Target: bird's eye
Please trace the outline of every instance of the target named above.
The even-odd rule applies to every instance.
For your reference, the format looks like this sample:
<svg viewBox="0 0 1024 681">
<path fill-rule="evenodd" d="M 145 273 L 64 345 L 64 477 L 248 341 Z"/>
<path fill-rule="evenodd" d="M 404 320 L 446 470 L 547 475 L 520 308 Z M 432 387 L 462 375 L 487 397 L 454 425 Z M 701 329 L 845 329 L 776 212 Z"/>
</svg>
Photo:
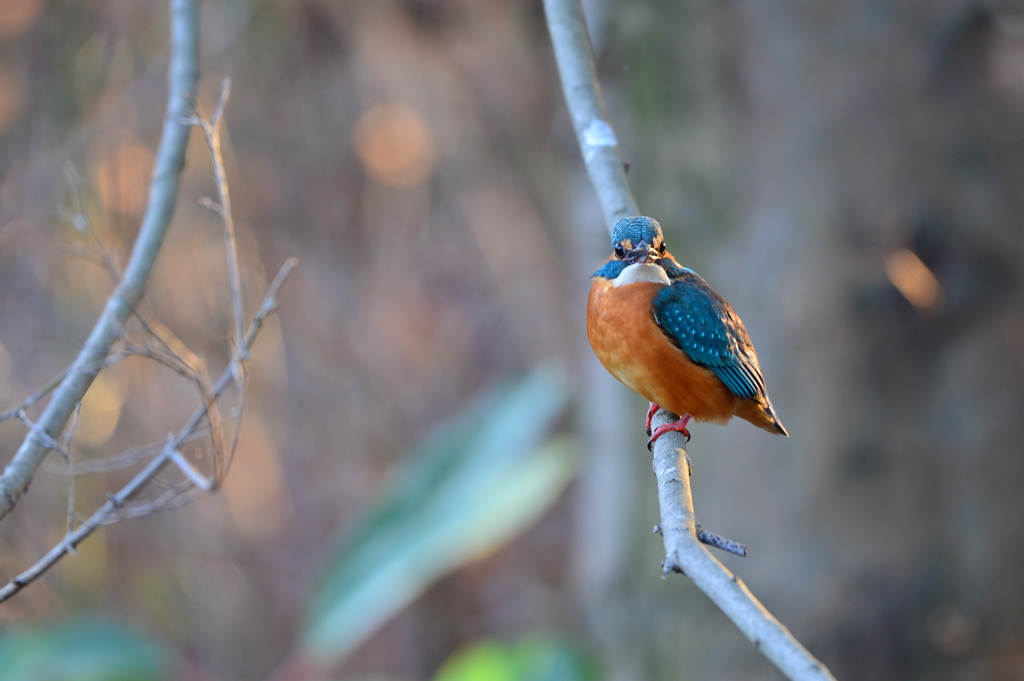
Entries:
<svg viewBox="0 0 1024 681">
<path fill-rule="evenodd" d="M 621 244 L 615 246 L 614 251 L 615 255 L 620 258 L 624 256 L 625 255 L 625 251 Z"/>
<path fill-rule="evenodd" d="M 659 247 L 659 253 L 664 254 L 666 251 L 666 247 L 664 243 L 660 243 L 662 244 Z"/>
</svg>

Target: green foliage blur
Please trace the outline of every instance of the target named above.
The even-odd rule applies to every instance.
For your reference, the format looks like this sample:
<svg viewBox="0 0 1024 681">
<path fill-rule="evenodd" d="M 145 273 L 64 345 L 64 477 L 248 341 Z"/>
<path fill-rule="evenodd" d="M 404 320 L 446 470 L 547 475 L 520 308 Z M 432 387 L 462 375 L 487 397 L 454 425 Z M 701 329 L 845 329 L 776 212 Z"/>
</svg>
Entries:
<svg viewBox="0 0 1024 681">
<path fill-rule="evenodd" d="M 593 659 L 574 646 L 568 644 L 562 639 L 537 635 L 510 644 L 491 640 L 476 643 L 454 653 L 433 677 L 433 681 L 593 681 L 601 676 Z"/>
<path fill-rule="evenodd" d="M 566 436 L 548 440 L 549 431 L 566 406 L 569 394 L 564 373 L 543 366 L 524 378 L 488 392 L 450 422 L 441 426 L 418 448 L 411 453 L 391 484 L 363 519 L 356 524 L 328 565 L 326 577 L 312 599 L 309 626 L 302 640 L 303 654 L 324 666 L 335 666 L 391 616 L 401 609 L 437 579 L 465 563 L 491 553 L 529 526 L 555 501 L 574 473 L 578 445 Z"/>
<path fill-rule="evenodd" d="M 123 626 L 100 620 L 84 620 L 75 623 L 51 627 L 37 626 L 18 631 L 0 634 L 0 681 L 162 681 L 172 678 L 173 666 L 173 655 L 156 643 L 126 630 Z"/>
</svg>

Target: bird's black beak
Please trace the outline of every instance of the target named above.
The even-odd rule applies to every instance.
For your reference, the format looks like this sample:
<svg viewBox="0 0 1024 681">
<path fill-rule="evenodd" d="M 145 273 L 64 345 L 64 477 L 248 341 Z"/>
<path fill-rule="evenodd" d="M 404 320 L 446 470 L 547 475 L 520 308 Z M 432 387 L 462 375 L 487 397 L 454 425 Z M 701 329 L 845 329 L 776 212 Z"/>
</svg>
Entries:
<svg viewBox="0 0 1024 681">
<path fill-rule="evenodd" d="M 625 254 L 623 261 L 630 264 L 653 262 L 660 258 L 660 253 L 645 241 L 641 240 L 636 246 Z"/>
</svg>

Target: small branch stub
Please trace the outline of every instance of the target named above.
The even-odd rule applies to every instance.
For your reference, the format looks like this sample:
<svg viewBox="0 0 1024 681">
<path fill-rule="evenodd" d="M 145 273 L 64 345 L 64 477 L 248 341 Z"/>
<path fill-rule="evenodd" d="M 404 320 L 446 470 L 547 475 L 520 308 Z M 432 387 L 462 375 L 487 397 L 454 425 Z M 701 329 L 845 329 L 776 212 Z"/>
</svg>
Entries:
<svg viewBox="0 0 1024 681">
<path fill-rule="evenodd" d="M 744 545 L 734 541 L 706 531 L 697 525 L 696 529 L 697 533 L 697 537 L 702 543 L 741 557 L 746 557 L 749 549 Z"/>
<path fill-rule="evenodd" d="M 703 546 L 698 534 L 690 485 L 690 462 L 685 450 L 685 436 L 669 431 L 654 444 L 654 466 L 662 518 L 661 525 L 666 555 L 663 567 L 665 574 L 675 571 L 685 574 L 730 618 L 751 642 L 789 678 L 795 681 L 835 681 L 827 669 L 758 601 L 741 580 L 732 573 Z M 676 416 L 659 409 L 651 422 L 654 427 L 674 422 Z"/>
</svg>

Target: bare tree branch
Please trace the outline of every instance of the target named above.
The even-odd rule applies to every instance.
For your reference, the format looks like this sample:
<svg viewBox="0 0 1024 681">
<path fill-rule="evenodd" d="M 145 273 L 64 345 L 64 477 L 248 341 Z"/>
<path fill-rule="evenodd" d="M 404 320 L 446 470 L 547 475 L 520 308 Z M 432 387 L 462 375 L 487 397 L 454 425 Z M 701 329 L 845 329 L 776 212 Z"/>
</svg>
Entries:
<svg viewBox="0 0 1024 681">
<path fill-rule="evenodd" d="M 231 353 L 242 359 L 248 359 L 242 343 L 244 328 L 244 312 L 235 232 L 228 185 L 221 147 L 221 133 L 224 112 L 230 96 L 230 79 L 224 79 L 220 96 L 212 118 L 207 120 L 197 111 L 186 121 L 201 128 L 210 151 L 215 182 L 218 193 L 218 203 L 208 198 L 202 200 L 201 204 L 218 214 L 222 221 L 226 257 L 235 323 L 235 335 Z M 215 460 L 213 487 L 219 485 L 227 474 L 236 450 L 242 415 L 245 404 L 245 364 L 238 361 L 234 378 L 238 402 L 233 413 L 234 427 L 228 450 L 224 450 L 220 416 L 213 408 L 210 412 L 211 430 L 219 440 L 214 442 Z"/>
<path fill-rule="evenodd" d="M 0 602 L 8 599 L 39 577 L 97 529 L 113 520 L 134 517 L 177 505 L 176 500 L 184 504 L 205 493 L 204 489 L 194 487 L 200 478 L 207 480 L 191 467 L 176 450 L 191 438 L 207 414 L 207 405 L 205 401 L 178 431 L 170 436 L 158 455 L 153 459 L 123 488 L 109 497 L 106 503 L 74 531 L 70 532 L 39 561 L 0 589 Z M 211 395 L 215 400 L 232 381 L 245 357 L 249 356 L 252 344 L 268 317 L 277 307 L 277 296 L 281 287 L 298 261 L 293 258 L 286 261 L 269 287 L 263 302 L 242 342 L 239 355 L 232 359 L 212 388 Z M 146 502 L 135 507 L 127 504 L 156 477 L 170 461 L 184 462 L 197 477 L 194 481 L 189 472 L 185 472 L 187 479 L 184 484 L 176 485 L 152 502 Z M 192 490 L 197 494 L 188 496 Z"/>
<path fill-rule="evenodd" d="M 68 373 L 69 369 L 65 369 L 32 395 L 27 398 L 20 404 L 6 411 L 0 413 L 0 421 L 7 420 L 18 417 L 19 413 L 27 409 L 46 396 L 60 385 Z"/>
<path fill-rule="evenodd" d="M 176 448 L 170 451 L 170 459 L 176 464 L 192 485 L 206 492 L 212 491 L 215 487 L 214 482 L 202 475 Z"/>
<path fill-rule="evenodd" d="M 126 335 L 122 339 L 126 355 L 144 356 L 161 364 L 176 372 L 194 384 L 201 398 L 207 405 L 206 417 L 209 423 L 209 433 L 212 445 L 215 474 L 215 479 L 210 489 L 215 489 L 224 476 L 219 471 L 227 472 L 224 465 L 225 453 L 223 428 L 218 402 L 212 391 L 212 386 L 205 362 L 176 337 L 171 330 L 157 320 L 144 315 L 138 307 L 135 316 L 140 322 L 150 338 L 156 339 L 165 350 L 135 344 Z M 239 393 L 239 404 L 244 400 L 244 382 L 237 381 L 237 375 L 245 373 L 241 371 L 236 374 L 236 387 Z M 236 418 L 235 443 L 241 416 L 239 412 Z M 236 349 L 233 345 L 231 353 L 236 354 Z"/>
<path fill-rule="evenodd" d="M 222 219 L 235 325 L 234 352 L 240 351 L 244 330 L 244 314 L 235 233 L 230 201 L 230 196 L 221 149 L 221 129 L 224 111 L 230 96 L 230 79 L 223 79 L 221 94 L 212 118 L 206 121 L 198 112 L 183 121 L 201 128 L 211 153 L 214 177 L 218 193 L 218 203 L 208 198 L 201 201 L 202 205 L 219 214 Z"/>
<path fill-rule="evenodd" d="M 58 435 L 94 380 L 113 344 L 119 337 L 122 325 L 141 296 L 169 225 L 178 193 L 179 181 L 190 129 L 180 119 L 189 116 L 198 78 L 198 0 L 170 0 L 171 50 L 168 83 L 168 100 L 160 146 L 157 151 L 146 211 L 123 277 L 108 300 L 105 308 L 78 356 L 55 391 L 51 400 L 0 477 L 0 520 L 10 512 L 28 487 L 33 475 L 50 448 L 49 443 Z"/>
<path fill-rule="evenodd" d="M 69 212 L 63 209 L 60 212 L 60 216 L 79 232 L 89 237 L 92 252 L 80 253 L 81 256 L 99 263 L 107 271 L 115 285 L 122 277 L 112 251 L 106 248 L 94 229 L 86 208 L 82 187 L 81 178 L 71 161 L 66 161 L 62 168 L 71 193 L 73 210 Z"/>
<path fill-rule="evenodd" d="M 743 584 L 703 546 L 698 534 L 689 482 L 690 466 L 685 450 L 685 439 L 680 433 L 668 432 L 654 444 L 654 467 L 657 480 L 661 513 L 660 531 L 663 535 L 667 555 L 663 566 L 666 572 L 676 571 L 685 573 L 787 677 L 796 681 L 825 681 L 834 677 L 757 600 Z M 599 87 L 588 33 L 579 0 L 544 0 L 545 11 L 566 99 L 590 178 L 598 196 L 609 232 L 620 218 L 641 214 L 630 188 Z M 651 425 L 658 426 L 675 421 L 674 416 L 659 409 Z M 709 535 L 704 538 L 714 545 L 716 538 L 738 553 L 741 545 Z"/>
<path fill-rule="evenodd" d="M 625 174 L 625 166 L 618 152 L 617 141 L 600 89 L 589 36 L 579 0 L 545 0 L 544 4 L 547 21 L 569 111 L 590 179 L 596 191 L 609 233 L 620 219 L 641 214 Z"/>
<path fill-rule="evenodd" d="M 62 445 L 62 450 L 65 454 L 66 463 L 67 493 L 67 515 L 66 534 L 74 531 L 75 517 L 75 489 L 73 451 L 71 445 L 75 433 L 78 427 L 81 413 L 81 403 L 77 404 L 72 416 L 71 425 L 66 429 Z"/>
<path fill-rule="evenodd" d="M 657 479 L 662 531 L 666 553 L 662 568 L 665 573 L 678 572 L 685 574 L 728 616 L 761 653 L 777 666 L 789 679 L 805 681 L 824 681 L 834 679 L 825 666 L 820 662 L 760 603 L 743 582 L 714 557 L 699 541 L 690 486 L 690 460 L 683 447 L 685 439 L 680 433 L 666 433 L 655 443 L 654 472 Z M 659 409 L 652 422 L 652 428 L 674 422 L 676 416 Z"/>
<path fill-rule="evenodd" d="M 280 268 L 246 334 L 236 240 L 220 143 L 221 125 L 230 89 L 226 79 L 212 120 L 206 120 L 195 111 L 197 9 L 194 0 L 171 0 L 172 55 L 169 82 L 171 90 L 161 147 L 158 153 L 146 216 L 123 276 L 112 254 L 94 232 L 85 209 L 79 176 L 69 164 L 64 168 L 72 194 L 72 209 L 64 217 L 90 241 L 84 254 L 106 268 L 116 287 L 82 352 L 66 372 L 17 407 L 0 416 L 22 420 L 29 428 L 22 446 L 0 480 L 0 518 L 13 507 L 50 449 L 56 449 L 65 460 L 68 489 L 67 531 L 63 539 L 42 558 L 0 590 L 0 602 L 11 597 L 40 576 L 102 525 L 185 504 L 216 489 L 226 476 L 238 442 L 251 346 L 267 317 L 276 309 L 278 291 L 297 262 L 291 258 Z M 184 345 L 170 329 L 144 311 L 141 302 L 142 292 L 165 233 L 177 194 L 178 181 L 190 125 L 200 126 L 210 148 L 220 203 L 206 202 L 222 217 L 234 321 L 229 363 L 215 385 L 211 383 L 204 360 Z M 79 466 L 74 462 L 72 444 L 82 398 L 99 371 L 129 356 L 142 356 L 164 365 L 196 385 L 201 403 L 189 420 L 162 444 L 140 448 Z M 152 456 L 136 475 L 76 529 L 74 475 L 121 467 Z M 182 452 L 181 445 L 208 435 L 212 449 L 212 477 L 202 473 Z M 220 413 L 220 396 L 230 383 L 235 386 L 234 429 L 226 446 Z M 57 390 L 37 424 L 29 419 L 24 409 L 53 390 Z M 63 428 L 68 416 L 59 407 L 70 399 L 75 418 L 59 442 L 52 433 Z M 147 486 L 161 491 L 153 499 L 139 500 Z M 183 479 L 160 474 L 172 463 Z"/>
<path fill-rule="evenodd" d="M 122 469 L 154 456 L 160 452 L 165 445 L 166 441 L 160 441 L 126 450 L 118 454 L 89 460 L 76 460 L 73 470 L 71 474 L 78 476 L 101 472 L 107 472 Z M 44 472 L 56 475 L 68 475 L 67 466 L 45 459 L 41 467 Z M 200 439 L 209 435 L 209 429 L 197 427 L 193 432 L 182 444 L 186 444 Z"/>
</svg>

